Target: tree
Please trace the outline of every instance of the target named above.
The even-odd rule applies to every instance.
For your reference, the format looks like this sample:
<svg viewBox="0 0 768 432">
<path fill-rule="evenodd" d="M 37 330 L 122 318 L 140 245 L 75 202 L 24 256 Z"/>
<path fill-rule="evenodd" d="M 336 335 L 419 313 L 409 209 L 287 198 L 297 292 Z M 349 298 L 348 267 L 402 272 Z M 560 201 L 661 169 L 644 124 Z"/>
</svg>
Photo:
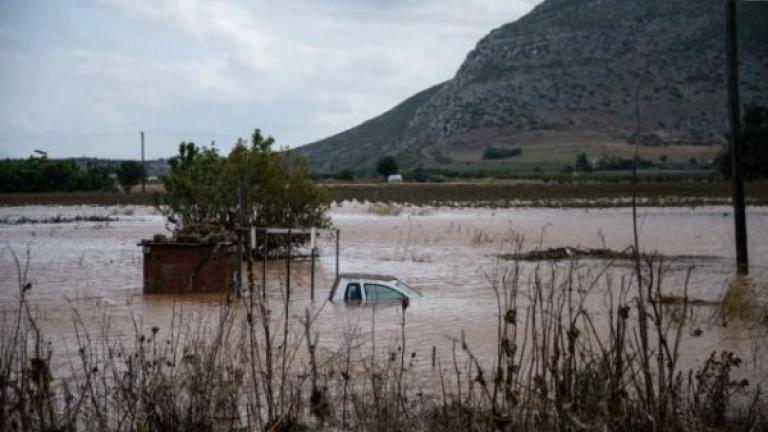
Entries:
<svg viewBox="0 0 768 432">
<path fill-rule="evenodd" d="M 593 168 L 585 153 L 579 153 L 577 157 L 575 165 L 575 170 L 582 172 L 591 172 Z"/>
<path fill-rule="evenodd" d="M 377 172 L 385 177 L 396 174 L 399 172 L 398 164 L 394 157 L 390 156 L 386 156 L 379 159 L 377 163 Z"/>
<path fill-rule="evenodd" d="M 170 172 L 161 179 L 167 192 L 161 210 L 178 231 L 188 230 L 203 226 L 232 231 L 241 223 L 238 205 L 242 197 L 244 223 L 260 227 L 290 227 L 303 228 L 328 226 L 330 222 L 326 214 L 329 204 L 325 190 L 317 186 L 310 180 L 307 162 L 298 155 L 290 151 L 273 151 L 274 138 L 262 136 L 260 130 L 253 132 L 250 145 L 240 138 L 227 157 L 220 156 L 216 147 L 198 147 L 193 143 L 180 143 L 178 156 L 169 160 Z"/>
<path fill-rule="evenodd" d="M 744 125 L 740 135 L 740 141 L 742 152 L 743 175 L 746 180 L 751 180 L 763 178 L 768 178 L 768 107 L 763 107 L 752 105 L 746 108 L 744 118 Z M 724 177 L 729 179 L 731 174 L 731 167 L 730 148 L 726 148 L 715 158 L 715 166 Z"/>
<path fill-rule="evenodd" d="M 116 171 L 118 181 L 120 185 L 126 193 L 130 193 L 131 189 L 139 183 L 144 176 L 144 170 L 140 162 L 133 161 L 122 161 Z"/>
</svg>

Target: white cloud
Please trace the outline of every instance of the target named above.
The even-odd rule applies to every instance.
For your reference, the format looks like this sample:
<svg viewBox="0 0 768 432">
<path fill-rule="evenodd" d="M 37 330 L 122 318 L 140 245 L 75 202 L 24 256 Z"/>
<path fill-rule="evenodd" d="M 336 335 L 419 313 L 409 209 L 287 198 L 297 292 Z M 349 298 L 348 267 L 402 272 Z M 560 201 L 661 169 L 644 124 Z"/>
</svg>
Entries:
<svg viewBox="0 0 768 432">
<path fill-rule="evenodd" d="M 260 30 L 266 18 L 257 15 L 247 8 L 232 2 L 208 0 L 97 0 L 143 19 L 147 19 L 162 25 L 167 25 L 195 38 L 202 43 L 218 45 L 231 49 L 242 63 L 258 70 L 276 66 L 276 58 L 271 49 L 274 43 L 269 34 Z"/>
</svg>

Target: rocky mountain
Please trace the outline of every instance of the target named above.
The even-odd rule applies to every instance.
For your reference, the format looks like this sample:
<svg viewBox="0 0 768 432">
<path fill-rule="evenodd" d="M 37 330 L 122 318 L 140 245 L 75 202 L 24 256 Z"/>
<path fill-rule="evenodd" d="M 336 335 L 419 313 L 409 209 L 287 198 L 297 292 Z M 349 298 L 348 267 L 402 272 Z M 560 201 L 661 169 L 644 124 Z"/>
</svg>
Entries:
<svg viewBox="0 0 768 432">
<path fill-rule="evenodd" d="M 545 165 L 569 162 L 577 152 L 587 152 L 591 156 L 632 154 L 630 143 L 639 142 L 648 155 L 669 154 L 671 158 L 710 157 L 724 141 L 726 118 L 724 21 L 723 0 L 546 0 L 523 18 L 492 31 L 470 52 L 453 79 L 417 94 L 391 110 L 348 131 L 299 148 L 318 173 L 371 167 L 379 156 L 394 155 L 406 166 L 486 167 L 495 164 Z M 742 101 L 768 106 L 768 3 L 739 2 L 739 19 Z M 522 149 L 519 157 L 502 162 L 483 159 L 483 150 L 489 147 Z"/>
</svg>

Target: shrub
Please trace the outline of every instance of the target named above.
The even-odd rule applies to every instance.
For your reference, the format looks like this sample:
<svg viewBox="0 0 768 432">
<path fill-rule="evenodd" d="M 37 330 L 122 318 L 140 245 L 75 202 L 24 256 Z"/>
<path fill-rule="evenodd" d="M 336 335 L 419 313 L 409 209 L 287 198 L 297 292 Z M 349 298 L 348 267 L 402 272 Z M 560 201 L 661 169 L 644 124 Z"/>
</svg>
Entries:
<svg viewBox="0 0 768 432">
<path fill-rule="evenodd" d="M 130 193 L 131 189 L 138 184 L 145 175 L 143 167 L 140 162 L 132 161 L 122 161 L 116 171 L 119 184 L 126 193 Z"/>
<path fill-rule="evenodd" d="M 490 146 L 486 146 L 484 150 L 483 155 L 483 159 L 490 160 L 504 159 L 519 156 L 523 151 L 519 148 L 515 148 L 509 149 Z"/>
</svg>

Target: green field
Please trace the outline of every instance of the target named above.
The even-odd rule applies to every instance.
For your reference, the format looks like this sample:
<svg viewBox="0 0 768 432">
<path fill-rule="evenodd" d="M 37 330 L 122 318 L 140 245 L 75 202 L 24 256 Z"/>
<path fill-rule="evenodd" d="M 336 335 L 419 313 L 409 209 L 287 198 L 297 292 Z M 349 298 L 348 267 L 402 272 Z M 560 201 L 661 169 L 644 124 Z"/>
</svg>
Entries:
<svg viewBox="0 0 768 432">
<path fill-rule="evenodd" d="M 494 207 L 532 206 L 537 207 L 613 207 L 629 205 L 632 195 L 632 185 L 628 183 L 590 183 L 550 184 L 527 182 L 507 183 L 462 183 L 386 185 L 380 184 L 356 185 L 335 185 L 329 188 L 331 197 L 336 201 L 350 200 L 388 202 L 415 205 L 432 205 Z M 661 183 L 639 183 L 636 188 L 639 204 L 646 206 L 682 206 L 724 204 L 730 203 L 730 189 L 727 182 L 665 182 Z M 753 205 L 768 205 L 768 182 L 755 182 L 746 186 L 748 204 Z"/>
<path fill-rule="evenodd" d="M 525 206 L 548 207 L 613 207 L 629 205 L 632 194 L 632 185 L 628 183 L 588 183 L 550 184 L 538 182 L 467 182 L 457 183 L 421 184 L 417 183 L 389 184 L 371 183 L 367 184 L 345 183 L 327 185 L 329 198 L 334 201 L 355 201 L 388 202 L 410 205 L 434 205 L 480 207 L 506 207 Z M 649 182 L 636 185 L 640 206 L 683 206 L 728 204 L 730 195 L 729 183 L 723 182 L 706 182 L 681 181 L 677 182 Z M 155 205 L 162 196 L 162 192 L 140 193 L 96 192 L 75 192 L 71 193 L 12 193 L 0 194 L 0 206 L 45 205 Z M 747 202 L 751 205 L 768 205 L 768 181 L 751 182 L 746 185 Z"/>
</svg>

